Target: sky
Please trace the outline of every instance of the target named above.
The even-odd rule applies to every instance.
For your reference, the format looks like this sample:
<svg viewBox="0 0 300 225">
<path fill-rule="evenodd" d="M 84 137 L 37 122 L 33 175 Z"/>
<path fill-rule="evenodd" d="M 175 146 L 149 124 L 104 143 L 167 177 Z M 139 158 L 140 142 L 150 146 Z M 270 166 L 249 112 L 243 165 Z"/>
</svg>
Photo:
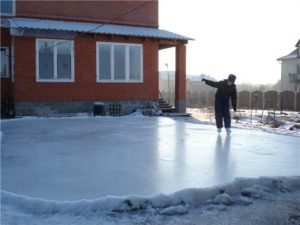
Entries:
<svg viewBox="0 0 300 225">
<path fill-rule="evenodd" d="M 295 45 L 300 38 L 300 21 L 299 17 L 300 9 L 300 0 L 225 0 L 159 0 L 159 28 L 163 29 L 195 39 L 187 44 L 187 62 L 186 69 L 187 75 L 195 75 L 206 74 L 211 76 L 218 80 L 226 78 L 231 72 L 237 76 L 237 83 L 245 83 L 249 82 L 258 84 L 275 83 L 280 79 L 281 73 L 281 66 L 277 59 L 290 53 L 296 48 Z M 160 51 L 159 66 L 159 70 L 167 70 L 166 62 L 170 71 L 175 71 L 175 48 Z"/>
</svg>

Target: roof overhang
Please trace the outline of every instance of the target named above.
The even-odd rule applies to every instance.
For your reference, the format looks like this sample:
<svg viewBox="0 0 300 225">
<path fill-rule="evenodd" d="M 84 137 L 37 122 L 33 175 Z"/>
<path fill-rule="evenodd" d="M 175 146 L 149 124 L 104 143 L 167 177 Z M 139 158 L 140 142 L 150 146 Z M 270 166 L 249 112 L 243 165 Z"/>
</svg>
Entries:
<svg viewBox="0 0 300 225">
<path fill-rule="evenodd" d="M 79 33 L 103 34 L 108 35 L 118 35 L 130 37 L 135 37 L 148 38 L 159 39 L 160 47 L 161 49 L 173 46 L 177 43 L 187 43 L 188 41 L 193 39 L 185 36 L 161 29 L 145 27 L 129 26 L 110 24 L 95 23 L 75 22 L 66 21 L 50 20 L 37 19 L 23 18 L 10 18 L 1 21 L 1 27 L 9 27 L 11 30 L 11 34 L 15 36 L 29 35 L 33 35 L 37 31 L 41 34 L 48 35 L 54 32 L 57 34 L 61 33 L 63 35 L 70 38 L 74 38 L 74 34 Z"/>
<path fill-rule="evenodd" d="M 298 49 L 295 49 L 294 51 L 287 55 L 279 58 L 276 60 L 281 61 L 293 59 L 299 58 L 298 51 Z"/>
</svg>

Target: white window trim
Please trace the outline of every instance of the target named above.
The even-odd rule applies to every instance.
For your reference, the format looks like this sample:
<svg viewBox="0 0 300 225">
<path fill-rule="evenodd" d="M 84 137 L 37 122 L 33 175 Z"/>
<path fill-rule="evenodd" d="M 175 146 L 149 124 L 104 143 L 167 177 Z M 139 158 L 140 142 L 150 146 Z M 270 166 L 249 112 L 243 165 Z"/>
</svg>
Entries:
<svg viewBox="0 0 300 225">
<path fill-rule="evenodd" d="M 6 72 L 5 76 L 2 77 L 1 75 L 1 78 L 5 79 L 9 78 L 9 47 L 1 47 L 1 51 L 3 48 L 5 51 L 5 58 L 6 68 Z"/>
<path fill-rule="evenodd" d="M 16 1 L 14 0 L 12 0 L 12 13 L 1 13 L 0 11 L 0 15 L 3 16 L 15 16 L 16 12 Z"/>
<path fill-rule="evenodd" d="M 36 82 L 46 82 L 61 83 L 59 82 L 66 83 L 71 83 L 75 82 L 74 65 L 74 41 L 70 40 L 52 39 L 36 39 Z M 40 79 L 39 76 L 39 44 L 38 46 L 39 41 L 48 41 L 55 42 L 54 45 L 54 51 L 53 55 L 54 59 L 54 79 Z M 57 43 L 59 43 L 60 42 L 71 42 L 71 79 L 57 79 Z"/>
<path fill-rule="evenodd" d="M 96 42 L 96 80 L 97 82 L 106 83 L 143 83 L 144 76 L 143 71 L 143 45 L 141 44 L 121 43 L 109 42 Z M 101 45 L 109 45 L 112 47 L 110 48 L 111 54 L 111 66 L 110 64 L 111 70 L 111 78 L 110 80 L 106 79 L 100 79 L 99 66 L 99 46 Z M 111 46 L 116 46 L 118 45 L 125 46 L 125 80 L 114 80 L 114 54 L 113 47 Z M 129 60 L 129 47 L 132 46 L 136 46 L 140 47 L 140 64 L 141 62 L 140 69 L 140 79 L 138 80 L 130 80 L 129 74 L 130 70 L 129 65 L 130 65 Z"/>
</svg>

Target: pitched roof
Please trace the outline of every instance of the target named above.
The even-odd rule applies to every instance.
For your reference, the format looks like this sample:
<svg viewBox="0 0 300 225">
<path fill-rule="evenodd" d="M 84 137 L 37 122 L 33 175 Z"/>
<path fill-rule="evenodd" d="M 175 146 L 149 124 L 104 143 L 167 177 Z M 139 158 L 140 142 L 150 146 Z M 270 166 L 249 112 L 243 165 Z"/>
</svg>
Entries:
<svg viewBox="0 0 300 225">
<path fill-rule="evenodd" d="M 298 48 L 296 49 L 287 55 L 279 58 L 277 60 L 279 61 L 291 59 L 299 58 L 299 53 L 300 43 L 300 39 L 299 39 L 295 46 L 296 47 Z"/>
<path fill-rule="evenodd" d="M 294 51 L 287 55 L 279 58 L 276 60 L 280 61 L 284 60 L 293 59 L 298 57 L 298 49 L 295 49 Z"/>
<path fill-rule="evenodd" d="M 26 28 L 31 29 L 52 30 L 67 31 L 89 33 L 103 34 L 120 35 L 140 37 L 159 38 L 168 39 L 188 41 L 193 39 L 185 36 L 164 30 L 153 28 L 145 27 L 129 26 L 110 24 L 93 23 L 79 22 L 61 21 L 55 20 L 31 19 L 27 18 L 11 18 L 6 20 L 8 20 L 10 28 Z M 7 21 L 1 22 L 1 26 L 7 26 Z"/>
</svg>

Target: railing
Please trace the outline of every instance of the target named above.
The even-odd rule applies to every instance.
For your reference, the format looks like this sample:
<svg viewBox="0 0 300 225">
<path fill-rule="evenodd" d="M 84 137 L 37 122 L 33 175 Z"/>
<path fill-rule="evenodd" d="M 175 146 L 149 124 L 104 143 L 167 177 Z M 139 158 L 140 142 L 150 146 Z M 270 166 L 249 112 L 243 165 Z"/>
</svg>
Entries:
<svg viewBox="0 0 300 225">
<path fill-rule="evenodd" d="M 291 74 L 293 73 L 289 74 L 289 81 L 292 82 L 300 82 L 300 73 Z"/>
</svg>

